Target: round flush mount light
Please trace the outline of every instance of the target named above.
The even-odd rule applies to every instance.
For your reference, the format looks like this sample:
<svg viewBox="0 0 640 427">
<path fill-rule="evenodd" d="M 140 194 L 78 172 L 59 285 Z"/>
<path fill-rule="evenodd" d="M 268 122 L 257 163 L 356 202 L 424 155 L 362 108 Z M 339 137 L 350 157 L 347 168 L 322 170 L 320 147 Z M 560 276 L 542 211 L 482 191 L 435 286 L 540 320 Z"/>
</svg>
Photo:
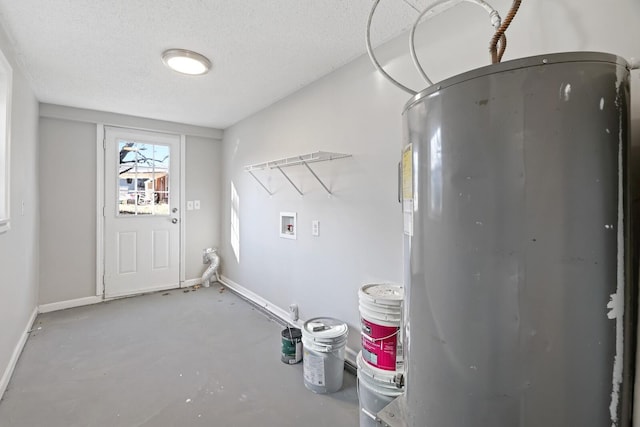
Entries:
<svg viewBox="0 0 640 427">
<path fill-rule="evenodd" d="M 168 67 L 177 72 L 189 75 L 201 75 L 207 73 L 211 67 L 211 62 L 204 56 L 195 52 L 183 49 L 169 49 L 162 53 L 162 60 Z"/>
</svg>

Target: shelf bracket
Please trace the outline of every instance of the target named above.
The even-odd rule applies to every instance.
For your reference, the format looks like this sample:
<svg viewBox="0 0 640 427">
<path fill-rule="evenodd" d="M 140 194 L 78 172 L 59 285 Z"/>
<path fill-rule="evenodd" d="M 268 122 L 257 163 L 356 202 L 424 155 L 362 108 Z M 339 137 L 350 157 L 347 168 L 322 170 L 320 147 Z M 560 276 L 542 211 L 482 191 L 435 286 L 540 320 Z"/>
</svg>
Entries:
<svg viewBox="0 0 640 427">
<path fill-rule="evenodd" d="M 300 159 L 303 164 L 304 164 L 309 171 L 321 185 L 329 195 L 332 195 L 332 193 L 329 189 L 308 164 L 301 156 Z"/>
<path fill-rule="evenodd" d="M 282 169 L 280 166 L 276 166 L 276 167 L 284 176 L 287 180 L 294 188 L 299 194 L 301 196 L 303 196 L 303 194 L 301 190 L 297 187 L 289 177 Z"/>
<path fill-rule="evenodd" d="M 262 187 L 271 197 L 273 194 L 262 182 L 259 178 L 255 176 L 253 172 L 249 170 L 248 172 Z"/>
</svg>

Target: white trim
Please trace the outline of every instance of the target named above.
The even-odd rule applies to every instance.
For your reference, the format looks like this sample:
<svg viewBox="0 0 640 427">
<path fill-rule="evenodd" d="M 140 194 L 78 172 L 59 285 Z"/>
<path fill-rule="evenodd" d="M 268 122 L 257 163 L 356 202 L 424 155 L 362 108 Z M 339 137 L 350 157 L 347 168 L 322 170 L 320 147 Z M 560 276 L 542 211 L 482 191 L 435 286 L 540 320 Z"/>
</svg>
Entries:
<svg viewBox="0 0 640 427">
<path fill-rule="evenodd" d="M 202 279 L 200 278 L 194 278 L 196 279 L 191 279 L 181 282 L 181 288 L 191 287 L 197 285 L 201 285 L 202 283 Z"/>
<path fill-rule="evenodd" d="M 104 260 L 103 256 L 104 246 L 104 164 L 104 143 L 105 139 L 104 124 L 98 122 L 96 132 L 96 215 L 96 296 L 100 296 L 104 295 Z"/>
<path fill-rule="evenodd" d="M 117 299 L 127 297 L 131 297 L 150 293 L 167 290 L 178 289 L 180 288 L 180 284 L 174 284 L 155 286 L 146 288 L 138 289 L 132 292 L 130 291 L 119 292 L 117 293 L 105 294 L 105 300 Z"/>
<path fill-rule="evenodd" d="M 39 313 L 46 313 L 72 308 L 89 305 L 100 303 L 105 300 L 100 296 L 91 296 L 82 298 L 51 303 L 39 305 L 37 309 Z"/>
<path fill-rule="evenodd" d="M 279 307 L 223 275 L 220 275 L 220 282 L 229 289 L 264 309 L 286 323 L 301 328 L 302 328 L 306 320 L 300 319 L 294 322 L 290 320 L 288 311 Z M 356 363 L 357 351 L 347 346 L 346 349 L 346 359 L 353 367 L 357 366 Z"/>
<path fill-rule="evenodd" d="M 25 345 L 34 322 L 38 313 L 37 307 L 36 309 L 35 307 L 20 338 L 14 350 L 7 366 L 0 380 L 0 400 L 5 392 L 20 356 Z"/>
<path fill-rule="evenodd" d="M 345 358 L 353 367 L 357 367 L 357 358 L 358 352 L 351 348 L 347 346 L 345 348 Z"/>
<path fill-rule="evenodd" d="M 285 322 L 293 325 L 299 327 L 303 325 L 304 321 L 300 319 L 294 322 L 290 320 L 288 312 L 244 287 L 235 282 L 222 274 L 220 277 L 220 282 L 228 288 L 261 307 Z"/>
<path fill-rule="evenodd" d="M 0 161 L 3 161 L 4 171 L 4 179 L 0 181 L 0 185 L 4 186 L 2 199 L 0 207 L 0 234 L 11 230 L 11 142 L 12 136 L 11 131 L 12 127 L 13 91 L 13 68 L 1 50 L 0 51 L 0 67 L 6 76 L 6 93 L 4 107 L 5 132 L 4 137 L 4 144 L 0 143 L 0 150 L 5 151 L 0 156 Z"/>
<path fill-rule="evenodd" d="M 179 260 L 180 264 L 179 273 L 179 277 L 180 287 L 186 287 L 184 284 L 186 276 L 186 206 L 186 137 L 184 134 L 180 136 L 180 176 L 179 174 L 180 182 L 179 220 L 180 222 L 180 249 Z"/>
<path fill-rule="evenodd" d="M 52 118 L 73 121 L 91 123 L 100 123 L 111 126 L 168 133 L 177 134 L 183 134 L 220 140 L 223 138 L 223 130 L 219 129 L 179 123 L 113 113 L 101 111 L 77 108 L 51 104 L 41 103 L 39 110 L 40 117 Z"/>
</svg>

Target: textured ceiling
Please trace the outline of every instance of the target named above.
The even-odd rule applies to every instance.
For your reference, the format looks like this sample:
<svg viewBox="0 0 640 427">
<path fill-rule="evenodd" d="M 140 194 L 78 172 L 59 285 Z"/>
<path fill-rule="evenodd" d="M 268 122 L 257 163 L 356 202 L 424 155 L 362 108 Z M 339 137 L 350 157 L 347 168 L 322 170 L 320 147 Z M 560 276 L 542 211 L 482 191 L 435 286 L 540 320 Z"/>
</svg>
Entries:
<svg viewBox="0 0 640 427">
<path fill-rule="evenodd" d="M 41 102 L 99 110 L 223 129 L 270 105 L 365 53 L 364 31 L 372 0 L 0 0 L 0 22 L 9 36 L 20 63 Z M 578 50 L 594 50 L 615 53 L 628 59 L 640 57 L 639 36 L 640 3 L 636 0 L 605 2 L 598 0 L 533 0 L 525 2 L 509 32 L 507 59 L 541 53 Z M 461 72 L 485 64 L 472 61 L 470 53 L 486 49 L 486 40 L 463 36 L 473 48 L 440 46 L 442 41 L 479 23 L 477 7 L 468 6 L 446 14 L 448 19 L 429 23 L 430 51 L 441 61 L 429 63 L 429 71 L 436 79 L 451 76 L 450 71 L 439 70 L 441 62 L 454 61 Z M 421 9 L 435 0 L 382 0 L 378 9 L 372 31 L 374 46 L 403 33 L 417 17 L 416 7 Z M 164 67 L 160 54 L 168 48 L 185 48 L 205 54 L 213 63 L 213 70 L 205 76 L 183 76 Z M 512 0 L 491 0 L 491 4 L 504 16 Z M 633 101 L 635 106 L 640 106 L 637 96 Z"/>
<path fill-rule="evenodd" d="M 20 62 L 41 102 L 107 111 L 223 129 L 282 98 L 337 68 L 365 52 L 364 35 L 366 21 L 371 4 L 370 0 L 108 0 L 0 0 L 0 21 L 11 39 Z M 386 0 L 380 5 L 373 33 L 375 45 L 404 31 L 417 16 L 411 4 L 425 5 L 417 0 Z M 161 53 L 168 48 L 185 48 L 202 53 L 213 62 L 213 71 L 204 76 L 186 77 L 166 69 L 161 62 Z"/>
</svg>

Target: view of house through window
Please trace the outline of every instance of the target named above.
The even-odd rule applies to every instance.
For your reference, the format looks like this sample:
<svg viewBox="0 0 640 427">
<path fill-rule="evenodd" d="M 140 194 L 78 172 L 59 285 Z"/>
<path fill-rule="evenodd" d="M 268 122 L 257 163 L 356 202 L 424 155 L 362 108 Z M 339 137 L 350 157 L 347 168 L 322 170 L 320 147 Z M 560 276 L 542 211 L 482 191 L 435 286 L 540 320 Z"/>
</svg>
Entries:
<svg viewBox="0 0 640 427">
<path fill-rule="evenodd" d="M 12 78 L 12 68 L 2 53 L 0 51 L 0 232 L 5 231 L 9 228 L 10 213 L 9 204 L 9 191 L 10 187 L 9 183 L 10 171 L 10 152 L 9 148 L 10 134 L 11 100 Z"/>
<path fill-rule="evenodd" d="M 119 164 L 118 184 L 119 192 L 118 215 L 169 215 L 169 200 L 170 196 L 169 179 L 170 146 L 164 145 L 118 140 Z"/>
</svg>

